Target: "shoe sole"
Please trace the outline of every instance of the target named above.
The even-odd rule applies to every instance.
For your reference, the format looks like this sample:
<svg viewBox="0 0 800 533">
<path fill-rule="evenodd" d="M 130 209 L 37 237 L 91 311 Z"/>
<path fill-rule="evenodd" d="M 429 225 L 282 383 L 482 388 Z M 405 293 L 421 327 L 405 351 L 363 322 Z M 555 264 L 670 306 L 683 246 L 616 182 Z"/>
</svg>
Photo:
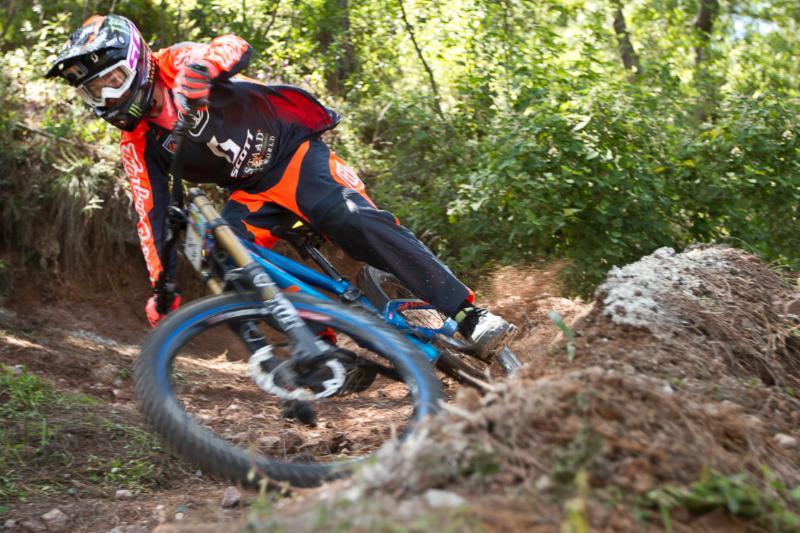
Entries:
<svg viewBox="0 0 800 533">
<path fill-rule="evenodd" d="M 501 334 L 496 336 L 487 347 L 484 354 L 479 354 L 479 358 L 487 362 L 491 362 L 496 355 L 509 343 L 516 337 L 519 332 L 518 328 L 512 324 L 509 324 L 510 327 L 506 329 L 506 331 Z"/>
</svg>

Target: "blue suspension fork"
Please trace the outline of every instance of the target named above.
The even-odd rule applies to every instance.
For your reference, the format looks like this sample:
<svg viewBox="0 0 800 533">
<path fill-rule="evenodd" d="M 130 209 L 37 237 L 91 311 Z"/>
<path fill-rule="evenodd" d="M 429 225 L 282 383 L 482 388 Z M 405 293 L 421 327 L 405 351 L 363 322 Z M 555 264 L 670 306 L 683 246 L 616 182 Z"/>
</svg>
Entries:
<svg viewBox="0 0 800 533">
<path fill-rule="evenodd" d="M 329 298 L 316 289 L 320 289 L 337 295 L 347 302 L 357 302 L 368 309 L 377 312 L 388 323 L 403 333 L 406 338 L 422 350 L 430 361 L 434 364 L 440 352 L 428 342 L 436 335 L 452 336 L 456 324 L 451 320 L 436 330 L 412 326 L 405 319 L 401 313 L 395 312 L 405 301 L 415 308 L 434 309 L 430 305 L 420 301 L 407 300 L 390 302 L 386 310 L 378 310 L 355 289 L 352 284 L 335 272 L 327 276 L 289 258 L 248 241 L 242 241 L 254 257 L 283 290 L 292 286 L 307 294 L 324 299 Z"/>
</svg>

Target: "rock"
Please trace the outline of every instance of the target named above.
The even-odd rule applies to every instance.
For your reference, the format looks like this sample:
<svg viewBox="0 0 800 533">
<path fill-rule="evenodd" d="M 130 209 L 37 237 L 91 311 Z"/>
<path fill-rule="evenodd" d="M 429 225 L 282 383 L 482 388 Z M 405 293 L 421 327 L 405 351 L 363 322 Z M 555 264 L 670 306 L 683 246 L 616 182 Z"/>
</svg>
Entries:
<svg viewBox="0 0 800 533">
<path fill-rule="evenodd" d="M 175 521 L 180 521 L 184 519 L 188 511 L 188 506 L 186 505 L 180 505 L 176 507 Z"/>
<path fill-rule="evenodd" d="M 22 375 L 24 372 L 24 366 L 22 365 L 15 365 L 10 367 L 10 372 L 14 375 Z"/>
<path fill-rule="evenodd" d="M 362 488 L 356 485 L 351 487 L 344 491 L 343 498 L 347 501 L 351 502 L 355 502 L 362 498 L 364 492 Z"/>
<path fill-rule="evenodd" d="M 132 393 L 124 389 L 112 389 L 112 393 L 115 399 L 123 401 L 132 400 Z"/>
<path fill-rule="evenodd" d="M 162 504 L 157 505 L 153 512 L 153 516 L 157 521 L 158 523 L 162 524 L 166 522 L 166 513 L 165 506 Z"/>
<path fill-rule="evenodd" d="M 436 489 L 429 489 L 423 496 L 428 505 L 435 508 L 440 508 L 448 507 L 450 508 L 464 506 L 466 502 L 464 498 L 457 494 L 452 492 Z"/>
<path fill-rule="evenodd" d="M 258 444 L 265 450 L 270 450 L 274 448 L 277 448 L 281 441 L 280 437 L 270 436 L 264 436 L 257 439 Z"/>
<path fill-rule="evenodd" d="M 797 438 L 785 434 L 779 433 L 775 435 L 775 440 L 782 446 L 786 448 L 793 448 L 797 446 L 798 442 Z"/>
<path fill-rule="evenodd" d="M 44 531 L 48 529 L 45 524 L 39 521 L 35 520 L 28 520 L 21 523 L 22 528 L 28 531 Z"/>
<path fill-rule="evenodd" d="M 786 314 L 794 315 L 800 318 L 800 299 L 787 303 L 785 310 Z"/>
<path fill-rule="evenodd" d="M 241 494 L 237 487 L 233 486 L 228 486 L 224 491 L 221 500 L 220 504 L 222 508 L 232 508 L 238 506 L 240 502 L 241 498 Z"/>
<path fill-rule="evenodd" d="M 4 522 L 4 529 L 10 529 L 15 527 L 16 525 L 16 520 L 10 519 L 9 519 Z"/>
<path fill-rule="evenodd" d="M 99 382 L 108 383 L 113 382 L 117 375 L 117 369 L 115 366 L 106 363 L 96 368 L 92 369 L 91 373 L 94 379 Z"/>
<path fill-rule="evenodd" d="M 535 485 L 536 489 L 540 491 L 545 491 L 551 488 L 552 484 L 552 481 L 549 476 L 543 475 L 536 481 Z"/>
<path fill-rule="evenodd" d="M 124 382 L 122 379 L 116 378 L 112 383 L 113 386 L 117 388 L 121 388 L 124 387 Z"/>
<path fill-rule="evenodd" d="M 126 500 L 131 499 L 135 496 L 133 494 L 130 490 L 124 489 L 120 489 L 115 492 L 115 498 L 119 500 Z"/>
<path fill-rule="evenodd" d="M 54 529 L 64 529 L 69 521 L 69 517 L 62 511 L 58 508 L 54 508 L 49 511 L 41 516 L 49 528 Z"/>
<path fill-rule="evenodd" d="M 118 526 L 110 530 L 108 533 L 149 533 L 149 530 L 146 526 L 138 525 L 128 525 Z"/>
<path fill-rule="evenodd" d="M 420 503 L 418 498 L 405 500 L 400 502 L 395 509 L 396 517 L 402 520 L 414 521 L 415 519 L 419 517 L 419 509 Z"/>
<path fill-rule="evenodd" d="M 178 526 L 167 524 L 162 524 L 153 529 L 151 533 L 177 533 L 182 529 Z"/>
</svg>

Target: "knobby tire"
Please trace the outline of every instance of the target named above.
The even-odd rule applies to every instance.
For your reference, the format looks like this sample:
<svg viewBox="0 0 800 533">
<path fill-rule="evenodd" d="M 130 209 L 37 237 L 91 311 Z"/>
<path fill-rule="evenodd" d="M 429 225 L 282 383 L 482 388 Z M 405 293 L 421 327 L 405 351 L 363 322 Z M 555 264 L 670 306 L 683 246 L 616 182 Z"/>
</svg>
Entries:
<svg viewBox="0 0 800 533">
<path fill-rule="evenodd" d="M 262 479 L 286 483 L 300 487 L 308 487 L 347 475 L 355 462 L 364 458 L 334 463 L 292 463 L 275 459 L 234 445 L 201 425 L 186 411 L 177 397 L 173 384 L 172 371 L 175 357 L 191 339 L 236 312 L 239 319 L 263 319 L 262 306 L 255 294 L 226 293 L 197 300 L 169 315 L 159 327 L 152 331 L 144 341 L 134 374 L 137 397 L 143 415 L 174 451 L 200 468 L 203 472 L 251 487 L 258 487 Z M 319 323 L 326 323 L 362 343 L 393 366 L 408 387 L 413 409 L 405 434 L 424 418 L 437 411 L 442 394 L 441 385 L 423 353 L 382 321 L 361 311 L 297 294 L 286 295 L 299 310 L 327 318 Z"/>
</svg>

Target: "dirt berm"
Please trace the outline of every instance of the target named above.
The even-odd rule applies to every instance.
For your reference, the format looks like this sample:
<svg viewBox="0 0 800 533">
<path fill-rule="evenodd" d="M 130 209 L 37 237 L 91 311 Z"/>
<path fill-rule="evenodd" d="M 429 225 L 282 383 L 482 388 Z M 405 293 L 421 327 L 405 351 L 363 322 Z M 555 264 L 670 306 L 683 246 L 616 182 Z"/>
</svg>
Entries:
<svg viewBox="0 0 800 533">
<path fill-rule="evenodd" d="M 668 529 L 692 531 L 800 530 L 796 515 L 800 489 L 800 400 L 800 319 L 785 310 L 799 295 L 781 275 L 750 255 L 732 248 L 697 246 L 678 254 L 665 247 L 627 267 L 613 269 L 596 293 L 593 305 L 547 348 L 531 349 L 526 366 L 514 379 L 486 385 L 486 395 L 462 388 L 455 403 L 406 442 L 387 445 L 379 453 L 378 460 L 362 469 L 353 480 L 323 490 L 313 511 L 287 510 L 285 526 L 308 525 L 309 512 L 326 523 L 372 529 L 399 522 L 424 531 L 441 523 L 468 529 L 567 531 Z M 542 337 L 536 324 L 529 323 L 526 334 Z M 531 348 L 529 338 L 515 344 Z"/>
<path fill-rule="evenodd" d="M 483 383 L 481 391 L 460 386 L 454 401 L 405 443 L 389 443 L 351 479 L 291 495 L 243 493 L 243 505 L 235 510 L 219 508 L 223 487 L 166 453 L 145 430 L 135 409 L 129 371 L 145 328 L 138 306 L 145 296 L 130 288 L 53 303 L 41 290 L 17 290 L 10 310 L 0 309 L 0 360 L 7 383 L 15 370 L 22 384 L 33 388 L 30 373 L 61 392 L 81 395 L 53 406 L 39 400 L 29 419 L 12 419 L 0 436 L 24 438 L 5 456 L 12 471 L 0 469 L 0 515 L 9 531 L 37 530 L 56 507 L 68 517 L 64 530 L 167 531 L 498 531 L 800 531 L 800 296 L 797 280 L 734 248 L 697 246 L 680 253 L 664 248 L 627 267 L 612 270 L 589 304 L 557 296 L 557 266 L 504 268 L 495 273 L 481 300 L 522 327 L 521 336 L 511 345 L 527 365 L 509 380 Z M 186 371 L 185 380 L 201 374 L 220 393 L 209 400 L 235 433 L 250 424 L 246 401 L 232 407 L 241 384 L 224 353 Z M 134 499 L 115 498 L 118 489 L 127 489 Z M 13 397 L 12 391 L 0 391 L 0 402 Z M 204 388 L 193 401 L 207 398 Z"/>
</svg>

